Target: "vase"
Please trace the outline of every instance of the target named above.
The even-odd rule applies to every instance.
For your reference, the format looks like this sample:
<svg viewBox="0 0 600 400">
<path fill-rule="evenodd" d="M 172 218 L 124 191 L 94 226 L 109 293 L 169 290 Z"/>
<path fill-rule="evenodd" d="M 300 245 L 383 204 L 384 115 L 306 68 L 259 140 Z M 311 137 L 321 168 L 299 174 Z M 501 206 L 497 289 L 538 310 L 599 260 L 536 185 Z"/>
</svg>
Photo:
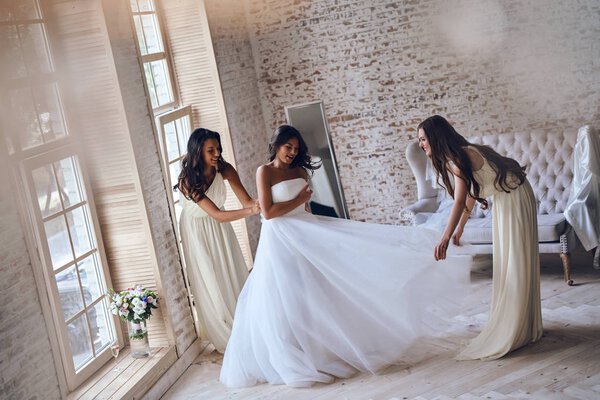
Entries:
<svg viewBox="0 0 600 400">
<path fill-rule="evenodd" d="M 145 320 L 140 321 L 128 321 L 128 333 L 130 345 L 131 353 L 132 358 L 141 358 L 148 357 L 150 353 L 150 349 L 149 345 L 147 329 Z"/>
</svg>

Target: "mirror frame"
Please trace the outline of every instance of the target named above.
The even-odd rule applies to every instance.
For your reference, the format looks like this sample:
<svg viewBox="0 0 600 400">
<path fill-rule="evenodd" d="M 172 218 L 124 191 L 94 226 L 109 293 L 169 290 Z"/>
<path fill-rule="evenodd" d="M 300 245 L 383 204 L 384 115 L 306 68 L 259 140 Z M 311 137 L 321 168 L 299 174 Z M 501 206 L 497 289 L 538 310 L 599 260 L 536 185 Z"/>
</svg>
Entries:
<svg viewBox="0 0 600 400">
<path fill-rule="evenodd" d="M 341 201 L 340 208 L 343 215 L 340 215 L 341 218 L 349 219 L 349 214 L 343 189 L 338 169 L 337 160 L 335 154 L 333 143 L 331 137 L 328 123 L 325 114 L 325 110 L 323 101 L 320 100 L 316 101 L 310 102 L 287 106 L 284 107 L 285 110 L 286 120 L 289 125 L 296 127 L 290 119 L 290 110 L 298 109 L 316 105 L 318 105 L 321 114 L 322 122 L 325 132 L 326 138 L 332 161 L 334 175 L 336 179 L 336 187 Z M 304 135 L 304 134 L 300 128 L 297 129 Z"/>
</svg>

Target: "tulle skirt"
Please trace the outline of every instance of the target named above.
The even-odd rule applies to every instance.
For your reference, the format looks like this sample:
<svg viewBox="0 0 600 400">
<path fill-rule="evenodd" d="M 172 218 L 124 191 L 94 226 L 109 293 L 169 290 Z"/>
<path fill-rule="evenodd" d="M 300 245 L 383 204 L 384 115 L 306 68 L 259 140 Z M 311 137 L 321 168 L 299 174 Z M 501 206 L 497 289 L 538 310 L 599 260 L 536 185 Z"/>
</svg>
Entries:
<svg viewBox="0 0 600 400">
<path fill-rule="evenodd" d="M 263 382 L 301 387 L 309 386 L 316 382 L 331 382 L 334 377 L 347 377 L 359 371 L 376 372 L 382 368 L 403 361 L 403 355 L 419 336 L 434 334 L 440 329 L 439 319 L 449 305 L 456 305 L 469 280 L 470 256 L 450 255 L 446 261 L 436 262 L 433 257 L 434 246 L 439 238 L 439 233 L 421 228 L 371 224 L 302 213 L 298 215 L 280 217 L 263 222 L 254 267 L 239 297 L 231 336 L 226 349 L 220 380 L 229 387 L 241 387 Z"/>
</svg>

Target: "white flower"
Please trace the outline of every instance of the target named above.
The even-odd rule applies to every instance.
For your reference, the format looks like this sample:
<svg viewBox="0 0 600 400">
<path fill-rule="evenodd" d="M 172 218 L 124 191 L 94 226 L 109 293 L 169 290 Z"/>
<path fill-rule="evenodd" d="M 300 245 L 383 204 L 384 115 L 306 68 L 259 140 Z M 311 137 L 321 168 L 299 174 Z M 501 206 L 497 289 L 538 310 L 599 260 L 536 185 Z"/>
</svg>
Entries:
<svg viewBox="0 0 600 400">
<path fill-rule="evenodd" d="M 111 313 L 117 315 L 124 320 L 130 319 L 131 313 L 133 313 L 134 320 L 145 320 L 151 317 L 152 313 L 152 308 L 156 308 L 157 300 L 156 294 L 151 290 L 146 289 L 137 284 L 135 288 L 131 288 L 117 293 L 111 290 L 110 293 L 110 309 Z"/>
</svg>

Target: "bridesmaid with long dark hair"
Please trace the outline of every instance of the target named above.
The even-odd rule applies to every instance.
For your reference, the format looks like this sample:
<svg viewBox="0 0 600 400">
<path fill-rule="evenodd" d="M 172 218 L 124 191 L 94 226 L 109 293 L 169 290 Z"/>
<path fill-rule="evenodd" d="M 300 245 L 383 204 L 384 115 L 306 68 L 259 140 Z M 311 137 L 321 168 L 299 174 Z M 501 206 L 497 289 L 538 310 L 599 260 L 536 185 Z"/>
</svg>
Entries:
<svg viewBox="0 0 600 400">
<path fill-rule="evenodd" d="M 183 208 L 179 222 L 184 255 L 189 279 L 199 320 L 200 337 L 210 341 L 220 353 L 224 352 L 231 330 L 237 298 L 248 275 L 248 270 L 235 234 L 229 222 L 257 214 L 260 210 L 258 202 L 250 197 L 241 182 L 237 171 L 222 158 L 222 149 L 219 133 L 198 127 L 188 139 L 187 152 L 182 161 L 182 170 L 174 189 L 179 189 L 181 202 Z M 227 180 L 243 207 L 237 210 L 223 210 L 226 197 L 225 179 Z"/>
<path fill-rule="evenodd" d="M 493 227 L 493 288 L 491 308 L 488 321 L 482 332 L 458 355 L 457 359 L 496 359 L 517 348 L 540 339 L 542 332 L 540 289 L 540 269 L 538 240 L 536 202 L 533 191 L 526 177 L 525 170 L 516 160 L 502 156 L 488 146 L 472 144 L 459 134 L 447 120 L 436 114 L 423 121 L 418 127 L 419 145 L 431 160 L 438 177 L 454 201 L 447 225 L 434 251 L 435 260 L 444 260 L 450 239 L 458 246 L 465 226 L 476 202 L 484 209 L 488 207 L 487 197 L 492 197 Z"/>
</svg>

